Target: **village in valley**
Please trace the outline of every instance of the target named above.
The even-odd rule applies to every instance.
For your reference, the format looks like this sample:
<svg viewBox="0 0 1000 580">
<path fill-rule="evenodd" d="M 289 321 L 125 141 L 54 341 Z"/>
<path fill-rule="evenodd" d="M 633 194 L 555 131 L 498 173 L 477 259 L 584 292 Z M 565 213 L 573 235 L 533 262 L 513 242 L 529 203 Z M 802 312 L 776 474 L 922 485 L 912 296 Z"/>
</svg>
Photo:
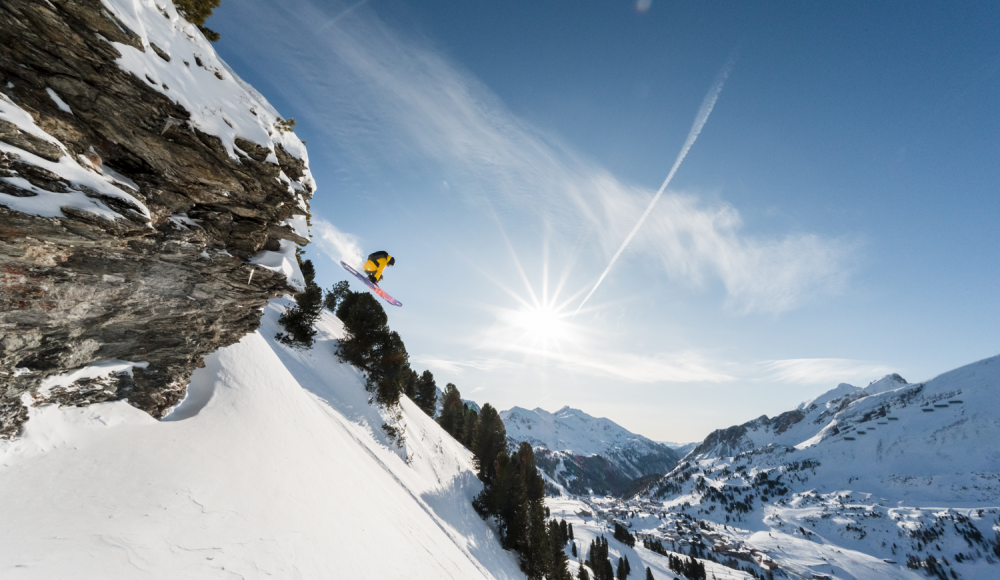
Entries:
<svg viewBox="0 0 1000 580">
<path fill-rule="evenodd" d="M 689 508 L 679 512 L 665 507 L 663 503 L 642 499 L 622 499 L 611 497 L 575 497 L 562 496 L 546 499 L 553 519 L 564 519 L 573 526 L 578 557 L 570 557 L 571 567 L 575 564 L 577 569 L 587 558 L 586 550 L 592 539 L 602 536 L 609 541 L 613 558 L 631 555 L 634 562 L 637 558 L 652 570 L 655 578 L 673 578 L 682 576 L 669 568 L 669 557 L 693 558 L 705 566 L 708 578 L 727 579 L 766 578 L 779 567 L 762 549 L 751 547 L 741 540 L 753 532 L 727 525 L 714 524 L 688 515 Z M 634 546 L 615 539 L 616 524 L 634 538 Z M 657 566 L 663 571 L 657 575 Z"/>
</svg>

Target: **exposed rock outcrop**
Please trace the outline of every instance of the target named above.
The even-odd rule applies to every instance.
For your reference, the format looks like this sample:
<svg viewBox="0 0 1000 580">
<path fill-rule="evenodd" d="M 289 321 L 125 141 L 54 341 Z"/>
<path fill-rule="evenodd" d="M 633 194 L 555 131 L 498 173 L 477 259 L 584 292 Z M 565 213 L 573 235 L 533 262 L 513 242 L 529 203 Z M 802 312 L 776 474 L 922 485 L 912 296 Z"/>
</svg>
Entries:
<svg viewBox="0 0 1000 580">
<path fill-rule="evenodd" d="M 158 418 L 182 398 L 191 372 L 202 364 L 203 356 L 256 330 L 265 301 L 289 290 L 287 275 L 295 245 L 308 242 L 289 225 L 306 212 L 313 185 L 300 141 L 274 125 L 276 114 L 260 96 L 232 76 L 193 26 L 181 20 L 167 0 L 141 14 L 137 2 L 133 18 L 162 19 L 136 31 L 112 1 L 88 0 L 5 0 L 0 6 L 0 422 L 0 437 L 16 436 L 27 416 L 26 403 L 82 404 L 122 398 Z M 51 389 L 66 371 L 109 359 L 146 363 L 125 372 Z M 209 87 L 196 98 L 168 86 L 169 74 L 190 76 L 192 86 Z M 285 273 L 254 264 L 283 261 Z M 232 112 L 236 106 L 257 123 L 251 126 Z M 211 101 L 225 88 L 226 105 Z"/>
</svg>

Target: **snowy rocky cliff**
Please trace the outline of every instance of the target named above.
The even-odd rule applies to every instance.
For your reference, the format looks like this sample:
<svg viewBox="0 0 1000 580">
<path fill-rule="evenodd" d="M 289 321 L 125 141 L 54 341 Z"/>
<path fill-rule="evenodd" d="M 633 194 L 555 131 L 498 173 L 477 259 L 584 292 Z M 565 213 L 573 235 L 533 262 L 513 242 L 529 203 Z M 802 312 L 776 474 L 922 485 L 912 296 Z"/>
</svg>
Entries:
<svg viewBox="0 0 1000 580">
<path fill-rule="evenodd" d="M 304 147 L 264 98 L 244 83 L 222 62 L 197 28 L 180 17 L 170 0 L 5 0 L 0 6 L 0 437 L 16 436 L 28 416 L 27 407 L 47 402 L 76 405 L 122 399 L 158 418 L 183 398 L 189 377 L 205 355 L 256 330 L 265 301 L 284 293 L 299 274 L 293 257 L 296 244 L 307 244 L 304 214 L 314 188 Z"/>
<path fill-rule="evenodd" d="M 678 455 L 667 446 L 631 432 L 606 418 L 596 418 L 580 410 L 565 407 L 553 413 L 537 408 L 532 410 L 516 407 L 500 413 L 507 431 L 509 444 L 513 447 L 527 441 L 536 451 L 536 462 L 557 489 L 561 487 L 573 494 L 595 493 L 620 495 L 632 489 L 636 481 L 648 476 L 656 478 L 671 470 L 678 461 Z"/>
</svg>

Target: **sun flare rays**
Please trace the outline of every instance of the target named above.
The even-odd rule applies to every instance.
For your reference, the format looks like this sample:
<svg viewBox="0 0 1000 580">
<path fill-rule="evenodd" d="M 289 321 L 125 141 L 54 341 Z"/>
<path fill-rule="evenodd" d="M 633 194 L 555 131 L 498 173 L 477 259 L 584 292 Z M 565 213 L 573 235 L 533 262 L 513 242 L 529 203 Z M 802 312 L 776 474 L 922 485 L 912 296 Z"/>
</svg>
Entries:
<svg viewBox="0 0 1000 580">
<path fill-rule="evenodd" d="M 500 283 L 496 285 L 515 301 L 514 307 L 493 307 L 496 317 L 496 322 L 487 334 L 486 343 L 492 348 L 545 357 L 576 350 L 584 344 L 588 331 L 584 326 L 572 323 L 569 305 L 585 292 L 586 288 L 581 288 L 567 297 L 560 299 L 566 287 L 569 276 L 579 254 L 576 250 L 562 264 L 562 270 L 553 284 L 549 282 L 553 272 L 548 236 L 543 236 L 540 254 L 541 260 L 540 277 L 534 285 L 528 272 L 497 217 L 496 221 L 514 267 L 524 287 L 520 292 Z"/>
</svg>

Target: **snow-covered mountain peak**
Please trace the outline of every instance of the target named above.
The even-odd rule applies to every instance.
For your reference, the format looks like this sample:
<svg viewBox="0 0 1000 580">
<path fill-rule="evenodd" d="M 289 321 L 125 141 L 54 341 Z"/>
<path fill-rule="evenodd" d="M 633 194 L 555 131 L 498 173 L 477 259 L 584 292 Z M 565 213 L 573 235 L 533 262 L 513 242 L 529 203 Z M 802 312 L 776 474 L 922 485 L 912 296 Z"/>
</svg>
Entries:
<svg viewBox="0 0 1000 580">
<path fill-rule="evenodd" d="M 847 383 L 840 383 L 838 386 L 814 398 L 804 402 L 799 405 L 797 409 L 806 410 L 816 407 L 828 408 L 835 401 L 837 401 L 846 396 L 856 395 L 863 390 L 859 387 L 854 386 Z"/>
<path fill-rule="evenodd" d="M 509 438 L 516 441 L 527 441 L 534 447 L 543 447 L 555 451 L 570 451 L 580 455 L 591 455 L 602 454 L 612 449 L 626 446 L 633 441 L 649 447 L 661 445 L 642 436 L 629 431 L 607 418 L 596 418 L 580 410 L 566 406 L 554 413 L 538 408 L 528 410 L 517 406 L 500 413 L 506 427 Z"/>
<path fill-rule="evenodd" d="M 869 395 L 877 394 L 898 389 L 909 385 L 905 379 L 898 374 L 893 373 L 873 382 L 864 388 L 864 392 Z"/>
<path fill-rule="evenodd" d="M 554 413 L 554 416 L 561 418 L 567 418 L 574 417 L 586 419 L 592 419 L 594 418 L 581 410 L 572 408 L 568 406 L 565 406 Z M 535 411 L 544 411 L 541 409 L 536 407 Z"/>
<path fill-rule="evenodd" d="M 731 553 L 738 551 L 718 544 L 718 530 L 747 530 L 744 541 L 750 550 L 760 550 L 795 578 L 921 578 L 923 569 L 940 578 L 997 578 L 995 556 L 1000 556 L 1000 483 L 1000 423 L 995 412 L 1000 406 L 1000 355 L 967 365 L 923 383 L 911 384 L 898 375 L 889 375 L 863 389 L 845 384 L 770 420 L 757 420 L 715 431 L 670 473 L 643 494 L 656 510 L 672 511 L 681 520 L 697 519 L 695 529 L 708 530 L 709 545 Z M 697 543 L 658 518 L 650 521 L 667 542 Z"/>
<path fill-rule="evenodd" d="M 594 417 L 581 410 L 565 406 L 554 413 L 538 408 L 531 410 L 515 407 L 500 413 L 507 432 L 509 444 L 514 447 L 524 441 L 541 452 L 536 455 L 539 465 L 557 486 L 565 486 L 583 494 L 585 488 L 607 492 L 622 489 L 634 479 L 652 474 L 661 474 L 671 469 L 678 459 L 677 454 L 667 446 L 631 432 L 609 419 Z"/>
</svg>

